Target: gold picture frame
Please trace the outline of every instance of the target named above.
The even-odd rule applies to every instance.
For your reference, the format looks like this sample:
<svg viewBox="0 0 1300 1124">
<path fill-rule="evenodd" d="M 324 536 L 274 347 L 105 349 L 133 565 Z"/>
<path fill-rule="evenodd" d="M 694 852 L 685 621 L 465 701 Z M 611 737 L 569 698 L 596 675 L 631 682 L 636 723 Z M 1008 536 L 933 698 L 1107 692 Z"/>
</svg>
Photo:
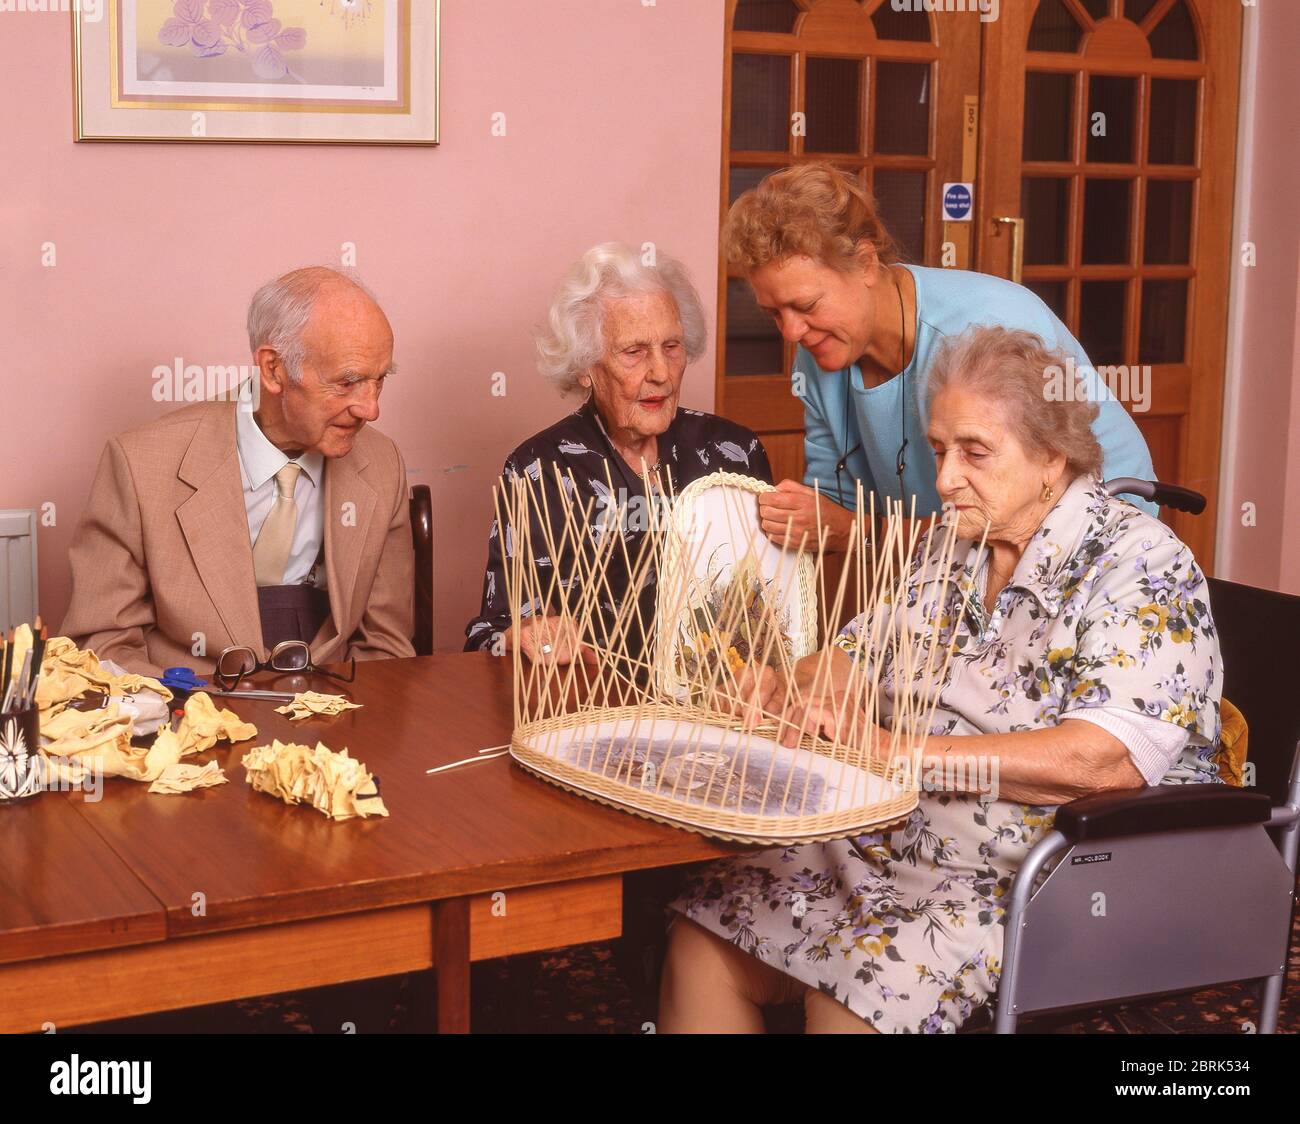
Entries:
<svg viewBox="0 0 1300 1124">
<path fill-rule="evenodd" d="M 75 136 L 77 142 L 308 144 L 431 146 L 439 144 L 441 26 L 438 0 L 164 0 L 103 0 L 94 19 L 87 6 L 72 6 Z"/>
</svg>

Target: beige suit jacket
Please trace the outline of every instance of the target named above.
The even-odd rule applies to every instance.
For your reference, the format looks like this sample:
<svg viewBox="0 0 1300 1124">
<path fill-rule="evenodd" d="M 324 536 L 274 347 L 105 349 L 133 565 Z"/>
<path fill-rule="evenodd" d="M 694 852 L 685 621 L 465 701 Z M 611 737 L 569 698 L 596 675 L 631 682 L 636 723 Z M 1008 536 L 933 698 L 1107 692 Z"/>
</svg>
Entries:
<svg viewBox="0 0 1300 1124">
<path fill-rule="evenodd" d="M 72 599 L 61 630 L 75 642 L 134 671 L 157 675 L 166 667 L 183 665 L 208 674 L 223 647 L 242 643 L 265 655 L 236 441 L 235 402 L 204 402 L 191 405 L 109 440 L 71 547 Z M 315 663 L 413 655 L 413 556 L 405 466 L 392 439 L 366 426 L 348 456 L 327 459 L 324 475 L 324 552 L 331 615 L 310 646 Z"/>
</svg>

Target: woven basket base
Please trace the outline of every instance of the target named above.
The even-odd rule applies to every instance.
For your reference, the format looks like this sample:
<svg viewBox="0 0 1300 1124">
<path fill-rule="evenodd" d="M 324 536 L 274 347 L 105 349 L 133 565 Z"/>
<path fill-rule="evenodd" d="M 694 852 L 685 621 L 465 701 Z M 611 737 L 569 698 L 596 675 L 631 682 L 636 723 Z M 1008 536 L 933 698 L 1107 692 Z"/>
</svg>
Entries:
<svg viewBox="0 0 1300 1124">
<path fill-rule="evenodd" d="M 916 807 L 915 802 L 899 815 L 884 822 L 870 821 L 860 826 L 827 834 L 796 836 L 775 836 L 736 834 L 708 828 L 655 813 L 593 793 L 560 780 L 520 759 L 512 748 L 511 755 L 517 765 L 550 784 L 597 803 L 655 822 L 682 829 L 707 837 L 730 842 L 763 846 L 791 846 L 804 844 L 829 842 L 853 836 L 890 829 L 904 822 Z"/>
</svg>

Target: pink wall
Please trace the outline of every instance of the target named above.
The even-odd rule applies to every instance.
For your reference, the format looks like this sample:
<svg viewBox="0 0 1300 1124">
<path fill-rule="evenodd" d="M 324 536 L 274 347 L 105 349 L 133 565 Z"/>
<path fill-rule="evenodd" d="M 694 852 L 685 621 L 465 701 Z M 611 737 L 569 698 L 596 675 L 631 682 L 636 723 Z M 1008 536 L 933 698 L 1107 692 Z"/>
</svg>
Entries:
<svg viewBox="0 0 1300 1124">
<path fill-rule="evenodd" d="M 482 0 L 443 0 L 442 147 L 435 149 L 73 144 L 69 16 L 31 13 L 0 15 L 0 65 L 7 109 L 0 121 L 4 184 L 0 199 L 0 360 L 6 415 L 0 507 L 56 505 L 57 521 L 39 539 L 42 612 L 60 622 L 70 593 L 66 551 L 106 436 L 166 410 L 151 398 L 153 368 L 179 357 L 199 365 L 248 363 L 242 325 L 247 299 L 260 282 L 298 264 L 337 261 L 342 242 L 357 243 L 359 270 L 378 293 L 395 328 L 400 372 L 386 391 L 379 426 L 401 445 L 413 481 L 432 485 L 436 520 L 436 645 L 459 648 L 464 624 L 478 608 L 492 482 L 513 445 L 572 409 L 543 384 L 532 367 L 530 333 L 564 267 L 591 245 L 603 240 L 650 241 L 687 262 L 710 308 L 715 304 L 723 22 L 721 0 Z M 711 408 L 713 351 L 687 375 L 685 405 Z M 56 243 L 57 267 L 41 267 L 41 244 Z M 507 114 L 507 137 L 491 136 L 491 115 Z M 495 371 L 508 374 L 506 397 L 490 394 Z"/>
<path fill-rule="evenodd" d="M 1290 0 L 1263 0 L 1258 7 L 1245 8 L 1246 42 L 1243 57 L 1241 154 L 1236 221 L 1239 241 L 1256 243 L 1259 264 L 1246 268 L 1237 259 L 1232 276 L 1233 338 L 1229 344 L 1223 480 L 1217 573 L 1232 580 L 1300 594 L 1300 210 L 1296 203 L 1296 185 L 1300 180 L 1300 152 L 1295 143 L 1295 50 L 1300 41 L 1300 5 Z M 1242 504 L 1255 504 L 1256 526 L 1242 525 Z"/>
</svg>

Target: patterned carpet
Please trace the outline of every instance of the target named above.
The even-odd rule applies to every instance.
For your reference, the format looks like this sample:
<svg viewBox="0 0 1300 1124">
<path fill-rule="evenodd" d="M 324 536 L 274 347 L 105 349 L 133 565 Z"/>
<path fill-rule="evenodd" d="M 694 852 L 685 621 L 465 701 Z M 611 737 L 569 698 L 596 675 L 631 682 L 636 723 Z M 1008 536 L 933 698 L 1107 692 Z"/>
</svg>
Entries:
<svg viewBox="0 0 1300 1124">
<path fill-rule="evenodd" d="M 629 987 L 628 981 L 639 974 L 621 959 L 615 944 L 604 943 L 477 964 L 472 974 L 473 1026 L 475 1033 L 581 1033 L 626 1034 L 647 1032 L 653 1024 L 655 1005 L 652 986 Z M 98 1025 L 91 1029 L 102 1032 L 213 1033 L 284 1033 L 341 1032 L 349 1022 L 357 1032 L 423 1033 L 433 1029 L 428 1017 L 434 993 L 430 973 L 417 976 L 395 977 L 288 995 L 274 996 Z M 1258 984 L 1221 986 L 1169 998 L 1122 1005 L 1107 1011 L 1023 1020 L 1024 1033 L 1215 1033 L 1250 1030 L 1258 1016 Z M 1300 918 L 1293 927 L 1288 960 L 1288 981 L 1279 1016 L 1279 1033 L 1300 1033 Z M 775 1032 L 796 1033 L 801 1029 L 801 1009 L 790 1007 L 770 1012 L 769 1028 Z M 974 1025 L 971 1032 L 988 1032 L 988 1026 Z"/>
</svg>

